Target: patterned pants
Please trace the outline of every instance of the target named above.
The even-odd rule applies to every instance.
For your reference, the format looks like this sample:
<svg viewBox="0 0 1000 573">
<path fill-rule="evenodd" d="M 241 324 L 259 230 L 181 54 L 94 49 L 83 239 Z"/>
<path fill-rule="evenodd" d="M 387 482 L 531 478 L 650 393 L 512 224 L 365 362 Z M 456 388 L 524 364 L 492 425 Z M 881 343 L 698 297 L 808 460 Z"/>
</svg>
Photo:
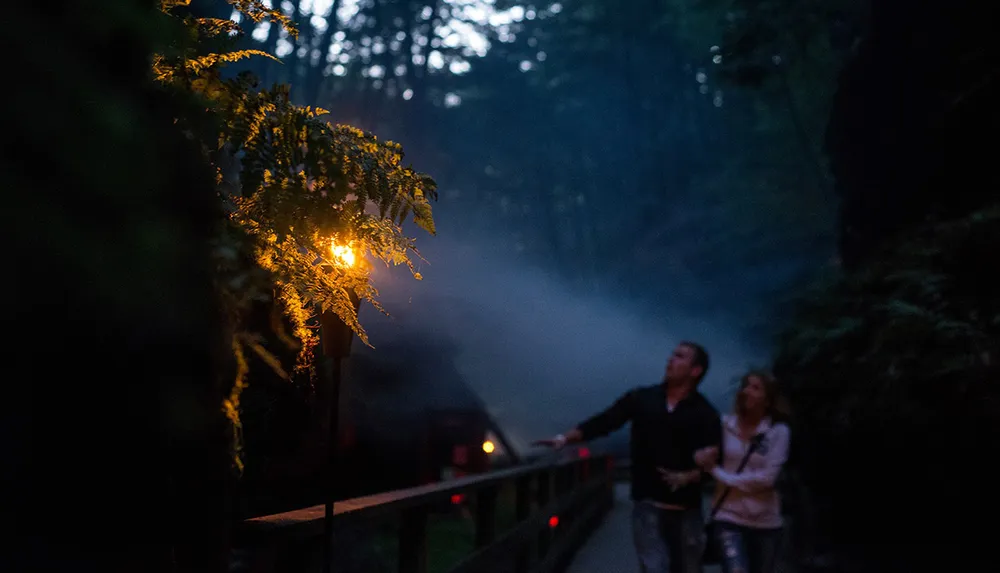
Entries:
<svg viewBox="0 0 1000 573">
<path fill-rule="evenodd" d="M 701 509 L 681 510 L 673 510 L 661 509 L 648 502 L 639 501 L 635 503 L 632 516 L 633 534 L 640 565 L 640 573 L 701 573 L 701 560 L 704 549 L 704 524 Z"/>
<path fill-rule="evenodd" d="M 774 573 L 776 569 L 778 553 L 782 538 L 782 529 L 769 529 L 749 528 L 717 521 L 715 527 L 718 545 L 721 555 L 721 568 L 723 573 Z"/>
</svg>

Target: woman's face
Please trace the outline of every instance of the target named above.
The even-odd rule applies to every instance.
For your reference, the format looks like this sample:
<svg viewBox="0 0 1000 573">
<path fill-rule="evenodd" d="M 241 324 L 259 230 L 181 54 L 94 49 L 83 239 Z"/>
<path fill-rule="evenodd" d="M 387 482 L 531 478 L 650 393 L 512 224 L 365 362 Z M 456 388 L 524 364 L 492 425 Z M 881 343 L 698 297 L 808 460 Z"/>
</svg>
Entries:
<svg viewBox="0 0 1000 573">
<path fill-rule="evenodd" d="M 744 410 L 749 413 L 762 413 L 765 409 L 767 405 L 767 399 L 766 390 L 763 382 L 758 376 L 752 376 L 747 379 L 747 383 L 740 392 Z"/>
</svg>

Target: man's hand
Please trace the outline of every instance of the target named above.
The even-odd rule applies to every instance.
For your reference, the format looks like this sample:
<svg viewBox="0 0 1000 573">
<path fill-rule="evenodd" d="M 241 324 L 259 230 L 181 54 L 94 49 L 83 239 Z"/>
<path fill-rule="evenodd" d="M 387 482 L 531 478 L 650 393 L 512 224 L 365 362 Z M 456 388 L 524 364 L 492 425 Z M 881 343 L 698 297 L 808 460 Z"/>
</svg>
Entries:
<svg viewBox="0 0 1000 573">
<path fill-rule="evenodd" d="M 532 445 L 548 447 L 558 450 L 564 447 L 567 442 L 567 438 L 561 434 L 551 438 L 539 440 L 532 442 Z"/>
<path fill-rule="evenodd" d="M 715 446 L 711 446 L 697 450 L 694 455 L 694 461 L 700 468 L 706 472 L 710 472 L 717 464 L 719 449 Z"/>
<path fill-rule="evenodd" d="M 571 443 L 575 443 L 583 441 L 583 437 L 581 431 L 577 427 L 563 434 L 560 434 L 552 438 L 537 440 L 531 444 L 535 446 L 543 446 L 552 448 L 558 450 L 562 448 L 567 444 Z"/>
<path fill-rule="evenodd" d="M 701 472 L 700 468 L 688 471 L 672 471 L 658 466 L 657 470 L 661 474 L 661 479 L 671 486 L 671 491 L 675 491 L 681 487 L 696 482 L 700 479 Z"/>
</svg>

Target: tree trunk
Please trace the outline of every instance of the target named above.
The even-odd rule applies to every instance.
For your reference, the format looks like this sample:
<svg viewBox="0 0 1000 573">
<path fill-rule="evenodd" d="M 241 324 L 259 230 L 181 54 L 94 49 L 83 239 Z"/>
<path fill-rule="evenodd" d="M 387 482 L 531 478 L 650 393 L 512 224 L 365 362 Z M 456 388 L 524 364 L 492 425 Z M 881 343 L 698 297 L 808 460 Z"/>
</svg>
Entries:
<svg viewBox="0 0 1000 573">
<path fill-rule="evenodd" d="M 318 42 L 318 48 L 321 53 L 318 67 L 309 69 L 305 79 L 305 96 L 311 99 L 311 105 L 319 105 L 328 64 L 327 60 L 331 47 L 333 35 L 339 28 L 339 21 L 337 17 L 337 12 L 340 6 L 340 0 L 333 0 L 329 13 L 326 17 L 327 27 L 319 37 Z"/>
</svg>

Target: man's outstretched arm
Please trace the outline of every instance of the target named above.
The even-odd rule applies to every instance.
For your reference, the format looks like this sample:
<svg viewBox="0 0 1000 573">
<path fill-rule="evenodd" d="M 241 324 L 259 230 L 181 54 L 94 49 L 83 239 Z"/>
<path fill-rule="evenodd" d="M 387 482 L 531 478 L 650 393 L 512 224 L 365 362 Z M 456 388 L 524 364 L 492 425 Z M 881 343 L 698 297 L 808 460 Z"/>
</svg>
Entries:
<svg viewBox="0 0 1000 573">
<path fill-rule="evenodd" d="M 536 445 L 551 447 L 556 449 L 560 449 L 566 445 L 583 441 L 582 433 L 578 428 L 574 428 L 566 432 L 553 437 L 535 441 L 533 444 Z"/>
<path fill-rule="evenodd" d="M 558 449 L 568 444 L 576 443 L 602 437 L 620 428 L 632 418 L 634 397 L 634 391 L 630 391 L 621 397 L 607 409 L 588 419 L 576 427 L 564 433 L 551 438 L 536 441 L 534 444 L 551 447 Z"/>
</svg>

